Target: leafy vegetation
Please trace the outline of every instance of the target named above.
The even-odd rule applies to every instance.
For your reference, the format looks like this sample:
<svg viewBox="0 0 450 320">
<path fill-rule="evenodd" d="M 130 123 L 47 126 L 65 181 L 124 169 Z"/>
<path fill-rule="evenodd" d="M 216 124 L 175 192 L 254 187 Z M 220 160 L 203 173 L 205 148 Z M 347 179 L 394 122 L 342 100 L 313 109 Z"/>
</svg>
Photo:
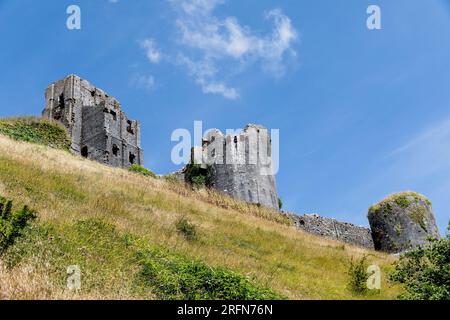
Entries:
<svg viewBox="0 0 450 320">
<path fill-rule="evenodd" d="M 35 213 L 26 206 L 24 206 L 21 210 L 13 211 L 12 201 L 6 199 L 0 196 L 0 254 L 4 252 L 8 247 L 12 245 L 17 237 L 19 237 L 29 221 L 35 218 Z"/>
<path fill-rule="evenodd" d="M 350 265 L 348 271 L 349 278 L 348 287 L 352 293 L 358 295 L 362 295 L 366 294 L 368 289 L 367 286 L 367 282 L 369 275 L 367 272 L 368 265 L 367 260 L 367 256 L 363 256 L 362 258 L 356 261 L 351 260 Z"/>
<path fill-rule="evenodd" d="M 24 141 L 48 146 L 53 148 L 69 150 L 71 145 L 71 141 L 65 128 L 61 125 L 52 121 L 34 117 L 22 117 L 18 118 L 10 118 L 0 119 L 0 134 L 5 135 L 16 140 Z"/>
<path fill-rule="evenodd" d="M 415 207 L 410 213 L 411 220 L 420 225 L 422 229 L 426 232 L 427 232 L 426 218 L 428 213 L 427 212 L 425 208 L 421 207 Z"/>
<path fill-rule="evenodd" d="M 134 164 L 129 169 L 130 172 L 132 172 L 144 175 L 145 176 L 149 176 L 153 178 L 158 178 L 158 176 L 156 174 L 144 167 L 143 166 Z"/>
<path fill-rule="evenodd" d="M 400 207 L 406 209 L 411 203 L 407 198 L 406 196 L 400 196 L 395 199 L 395 203 Z"/>
<path fill-rule="evenodd" d="M 191 241 L 196 239 L 197 237 L 197 229 L 195 225 L 189 221 L 186 217 L 181 217 L 183 218 L 178 219 L 176 223 L 176 228 L 186 239 Z"/>
<path fill-rule="evenodd" d="M 258 285 L 253 280 L 221 267 L 211 267 L 201 262 L 188 260 L 182 256 L 159 249 L 152 249 L 154 250 L 144 251 L 139 253 L 140 262 L 143 266 L 142 275 L 147 283 L 152 287 L 160 299 L 181 300 L 258 300 L 281 299 L 282 297 L 270 289 Z"/>
<path fill-rule="evenodd" d="M 374 205 L 369 208 L 369 216 L 380 212 L 382 208 L 384 213 L 389 214 L 392 212 L 392 208 L 391 203 L 395 203 L 402 208 L 407 208 L 412 202 L 407 198 L 412 197 L 416 203 L 420 201 L 424 201 L 427 205 L 431 207 L 432 205 L 431 201 L 423 195 L 416 192 L 410 191 L 402 192 L 393 194 L 387 197 L 379 203 Z"/>
<path fill-rule="evenodd" d="M 278 206 L 280 210 L 283 208 L 283 203 L 281 198 L 278 198 Z"/>
<path fill-rule="evenodd" d="M 399 261 L 395 263 L 395 269 L 390 276 L 391 281 L 402 284 L 407 291 L 400 296 L 401 299 L 416 300 L 450 300 L 450 233 L 445 238 L 438 240 L 437 239 L 431 240 L 429 246 L 423 247 L 406 253 L 402 255 Z M 450 231 L 450 223 L 448 231 Z"/>
<path fill-rule="evenodd" d="M 208 182 L 209 168 L 206 169 L 202 168 L 202 166 L 198 164 L 190 164 L 186 167 L 185 176 L 187 182 L 188 182 L 195 187 L 199 188 L 204 187 L 208 185 Z"/>
</svg>

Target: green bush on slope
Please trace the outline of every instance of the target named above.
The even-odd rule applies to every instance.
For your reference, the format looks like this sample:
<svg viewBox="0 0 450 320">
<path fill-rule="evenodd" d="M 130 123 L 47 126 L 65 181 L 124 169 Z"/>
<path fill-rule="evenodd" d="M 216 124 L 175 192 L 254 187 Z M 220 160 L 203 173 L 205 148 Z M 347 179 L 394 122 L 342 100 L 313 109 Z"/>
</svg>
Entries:
<svg viewBox="0 0 450 320">
<path fill-rule="evenodd" d="M 145 176 L 149 176 L 153 178 L 158 178 L 158 176 L 154 173 L 146 168 L 142 166 L 138 165 L 134 164 L 136 165 L 132 165 L 129 169 L 130 172 L 132 172 L 144 175 Z"/>
<path fill-rule="evenodd" d="M 16 140 L 40 144 L 59 149 L 69 150 L 71 145 L 71 141 L 65 128 L 61 125 L 55 122 L 35 117 L 22 117 L 20 118 L 8 118 L 0 119 L 0 134 L 7 136 Z"/>
<path fill-rule="evenodd" d="M 445 238 L 438 240 L 437 239 L 431 240 L 429 245 L 403 254 L 400 259 L 395 265 L 395 270 L 391 273 L 390 278 L 392 282 L 402 284 L 407 291 L 399 297 L 402 299 L 413 300 L 450 300 L 450 233 Z M 449 225 L 449 232 L 450 232 L 450 223 Z"/>
<path fill-rule="evenodd" d="M 13 244 L 16 238 L 19 237 L 29 221 L 35 218 L 35 213 L 26 206 L 25 205 L 22 209 L 17 211 L 13 211 L 12 201 L 7 200 L 0 196 L 0 254 L 2 254 L 9 246 Z"/>
<path fill-rule="evenodd" d="M 189 260 L 181 256 L 162 249 L 154 249 L 139 252 L 140 261 L 143 267 L 142 275 L 145 280 L 154 290 L 158 297 L 162 299 L 191 300 L 259 300 L 280 299 L 281 297 L 271 290 L 258 285 L 248 278 L 221 267 L 211 267 L 201 262 Z"/>
</svg>

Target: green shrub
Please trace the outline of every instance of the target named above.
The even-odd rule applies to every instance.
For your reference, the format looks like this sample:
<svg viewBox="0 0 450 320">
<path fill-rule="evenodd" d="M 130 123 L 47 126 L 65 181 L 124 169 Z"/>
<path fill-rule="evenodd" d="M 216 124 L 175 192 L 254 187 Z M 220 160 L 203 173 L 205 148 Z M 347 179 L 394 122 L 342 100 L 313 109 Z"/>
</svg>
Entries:
<svg viewBox="0 0 450 320">
<path fill-rule="evenodd" d="M 355 262 L 353 260 L 350 262 L 350 266 L 348 272 L 349 277 L 349 281 L 348 286 L 351 292 L 357 295 L 362 295 L 366 294 L 368 289 L 367 286 L 367 282 L 369 275 L 367 272 L 368 265 L 366 256 Z"/>
<path fill-rule="evenodd" d="M 187 219 L 187 218 L 183 217 L 179 219 L 178 219 L 176 223 L 176 227 L 177 231 L 183 235 L 186 239 L 191 241 L 196 239 L 197 237 L 197 227 L 193 224 Z"/>
<path fill-rule="evenodd" d="M 221 267 L 211 267 L 201 262 L 196 261 L 192 261 L 181 256 L 161 249 L 154 249 L 141 252 L 138 255 L 141 265 L 143 266 L 142 275 L 148 285 L 152 287 L 154 292 L 159 299 L 178 300 L 258 300 L 281 299 L 282 297 L 275 293 L 270 289 L 259 286 L 253 281 L 248 278 Z"/>
<path fill-rule="evenodd" d="M 52 121 L 34 117 L 24 117 L 20 118 L 14 118 L 0 119 L 0 134 L 4 135 L 16 140 L 40 144 L 59 149 L 70 150 L 71 140 L 65 128 L 60 124 Z"/>
<path fill-rule="evenodd" d="M 407 291 L 398 298 L 409 300 L 450 300 L 450 232 L 445 238 L 438 240 L 431 240 L 429 245 L 406 253 L 401 256 L 399 261 L 395 263 L 395 269 L 390 275 L 390 280 L 395 283 L 401 283 Z M 450 222 L 449 224 L 449 232 L 450 230 Z"/>
<path fill-rule="evenodd" d="M 136 173 L 137 173 L 141 174 L 145 176 L 149 176 L 153 178 L 158 178 L 158 176 L 156 174 L 142 166 L 134 164 L 129 169 L 129 171 Z"/>
<path fill-rule="evenodd" d="M 198 164 L 190 164 L 186 167 L 185 176 L 185 180 L 189 183 L 195 187 L 199 188 L 203 187 L 208 186 L 209 180 L 209 168 L 202 168 L 202 166 Z"/>
<path fill-rule="evenodd" d="M 282 199 L 280 198 L 278 198 L 278 206 L 280 210 L 282 209 L 283 205 Z"/>
<path fill-rule="evenodd" d="M 13 244 L 16 238 L 19 237 L 29 221 L 35 218 L 35 213 L 26 206 L 24 206 L 20 211 L 13 211 L 12 201 L 7 200 L 1 197 L 0 198 L 0 254 L 2 254 L 9 246 Z"/>
<path fill-rule="evenodd" d="M 406 208 L 410 205 L 410 201 L 405 197 L 407 196 L 401 196 L 395 199 L 396 204 L 402 208 Z"/>
</svg>

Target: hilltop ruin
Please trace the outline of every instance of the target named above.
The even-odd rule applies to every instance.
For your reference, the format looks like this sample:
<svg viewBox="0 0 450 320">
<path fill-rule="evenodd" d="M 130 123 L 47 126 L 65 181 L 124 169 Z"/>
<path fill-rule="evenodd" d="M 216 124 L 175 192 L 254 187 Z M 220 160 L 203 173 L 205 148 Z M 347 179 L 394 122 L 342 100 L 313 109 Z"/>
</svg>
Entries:
<svg viewBox="0 0 450 320">
<path fill-rule="evenodd" d="M 140 125 L 138 121 L 130 120 L 122 110 L 119 102 L 95 86 L 75 75 L 71 75 L 50 85 L 45 92 L 46 104 L 42 117 L 60 122 L 66 127 L 72 139 L 71 148 L 73 152 L 86 158 L 117 167 L 129 167 L 135 164 L 142 165 L 144 161 L 144 153 L 141 148 Z"/>
<path fill-rule="evenodd" d="M 46 102 L 42 117 L 58 121 L 66 127 L 72 140 L 71 147 L 73 152 L 86 158 L 117 167 L 129 167 L 136 164 L 143 165 L 145 157 L 141 148 L 140 125 L 138 121 L 128 119 L 117 100 L 74 74 L 50 85 L 45 92 Z M 202 138 L 201 146 L 192 148 L 191 162 L 185 168 L 173 175 L 186 182 L 192 182 L 192 174 L 201 175 L 206 187 L 213 188 L 248 203 L 280 210 L 279 200 L 276 185 L 271 136 L 266 128 L 260 125 L 249 124 L 242 131 L 224 134 L 218 129 L 211 130 Z M 393 195 L 370 208 L 368 217 L 371 229 L 315 215 L 306 215 L 286 214 L 297 228 L 315 234 L 366 248 L 396 253 L 426 244 L 428 236 L 440 238 L 430 201 L 418 193 L 408 192 Z"/>
</svg>

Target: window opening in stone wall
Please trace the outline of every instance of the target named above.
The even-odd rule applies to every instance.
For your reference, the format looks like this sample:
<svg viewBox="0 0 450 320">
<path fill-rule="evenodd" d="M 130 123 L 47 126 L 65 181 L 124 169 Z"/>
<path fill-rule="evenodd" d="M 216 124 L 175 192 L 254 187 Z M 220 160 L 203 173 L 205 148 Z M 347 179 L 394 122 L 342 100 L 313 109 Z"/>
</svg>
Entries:
<svg viewBox="0 0 450 320">
<path fill-rule="evenodd" d="M 116 112 L 115 112 L 111 110 L 110 113 L 113 117 L 113 118 L 115 122 L 117 120 L 117 116 Z"/>
<path fill-rule="evenodd" d="M 126 127 L 127 132 L 131 133 L 129 134 L 134 134 L 134 131 L 132 127 L 132 123 L 129 119 L 127 122 L 127 129 Z"/>
<path fill-rule="evenodd" d="M 216 155 L 216 151 L 214 148 L 211 152 L 211 157 L 213 157 L 213 159 Z"/>
<path fill-rule="evenodd" d="M 132 153 L 130 151 L 129 156 L 129 163 L 131 164 L 135 164 L 135 162 L 136 156 Z"/>
<path fill-rule="evenodd" d="M 248 190 L 249 200 L 251 202 L 253 202 L 253 198 L 251 190 Z"/>
<path fill-rule="evenodd" d="M 64 93 L 62 93 L 58 98 L 58 104 L 54 111 L 54 115 L 53 116 L 55 120 L 60 120 L 62 117 L 63 110 L 65 109 L 65 100 Z"/>
<path fill-rule="evenodd" d="M 112 152 L 114 156 L 118 156 L 119 152 L 119 147 L 117 145 L 113 144 L 112 151 Z"/>
<path fill-rule="evenodd" d="M 88 156 L 88 148 L 89 147 L 85 146 L 81 148 L 81 155 L 82 157 L 87 158 Z"/>
</svg>

